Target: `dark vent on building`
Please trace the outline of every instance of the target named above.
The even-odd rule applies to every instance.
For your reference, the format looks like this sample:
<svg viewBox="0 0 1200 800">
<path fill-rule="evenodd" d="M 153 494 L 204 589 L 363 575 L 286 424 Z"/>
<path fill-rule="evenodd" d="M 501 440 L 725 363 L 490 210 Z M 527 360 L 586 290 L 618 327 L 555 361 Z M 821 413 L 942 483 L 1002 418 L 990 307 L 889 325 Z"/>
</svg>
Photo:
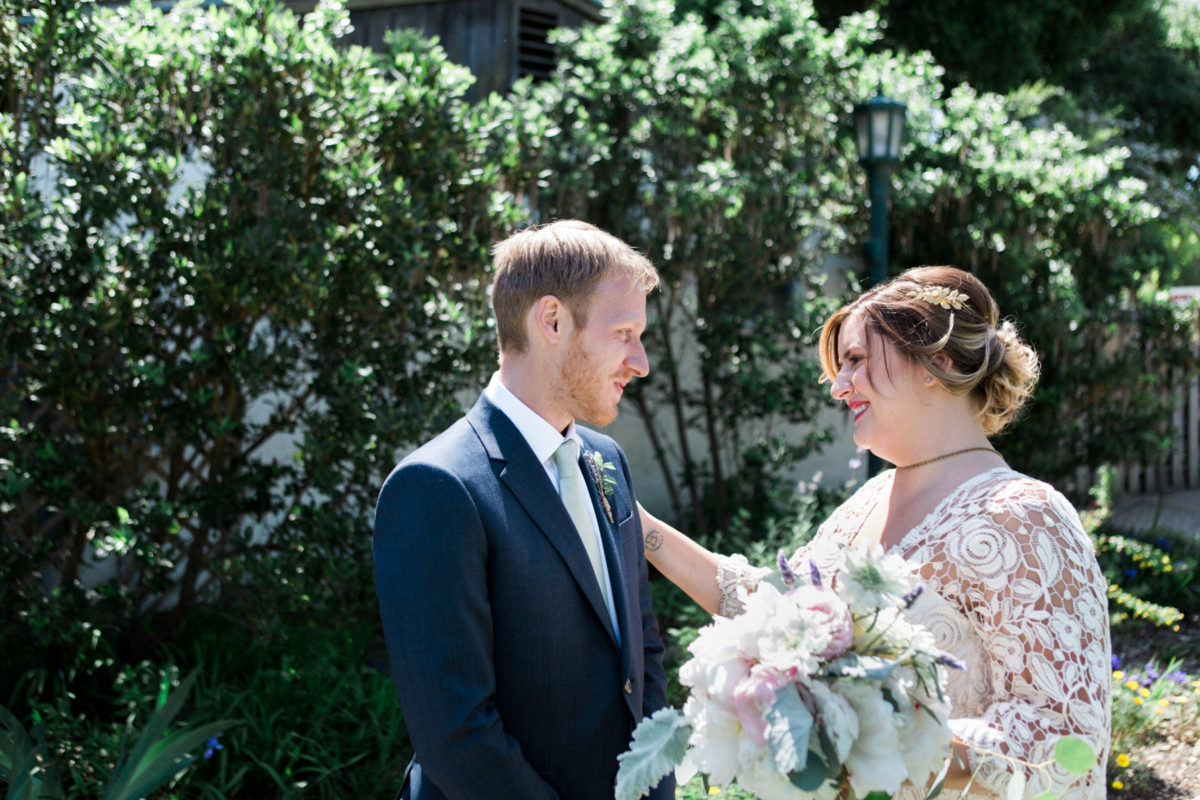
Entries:
<svg viewBox="0 0 1200 800">
<path fill-rule="evenodd" d="M 519 32 L 518 77 L 533 76 L 535 80 L 544 80 L 552 77 L 556 64 L 556 54 L 554 46 L 548 41 L 549 31 L 558 26 L 558 20 L 555 15 L 535 10 L 522 8 L 519 12 Z"/>
</svg>

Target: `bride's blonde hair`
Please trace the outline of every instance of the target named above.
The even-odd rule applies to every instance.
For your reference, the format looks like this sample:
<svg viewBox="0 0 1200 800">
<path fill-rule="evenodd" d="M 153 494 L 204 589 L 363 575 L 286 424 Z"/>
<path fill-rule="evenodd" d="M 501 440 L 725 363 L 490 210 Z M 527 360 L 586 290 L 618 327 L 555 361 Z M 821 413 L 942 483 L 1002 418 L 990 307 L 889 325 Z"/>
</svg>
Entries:
<svg viewBox="0 0 1200 800">
<path fill-rule="evenodd" d="M 1032 393 L 1038 379 L 1040 366 L 1037 355 L 1019 336 L 1011 321 L 1001 321 L 997 304 L 985 286 L 971 274 L 948 265 L 912 268 L 890 281 L 875 287 L 835 312 L 823 326 L 818 347 L 824 380 L 833 380 L 841 366 L 838 354 L 838 336 L 843 323 L 852 316 L 860 313 L 868 330 L 882 335 L 901 352 L 925 368 L 953 395 L 972 395 L 986 435 L 998 433 L 1012 421 Z"/>
</svg>

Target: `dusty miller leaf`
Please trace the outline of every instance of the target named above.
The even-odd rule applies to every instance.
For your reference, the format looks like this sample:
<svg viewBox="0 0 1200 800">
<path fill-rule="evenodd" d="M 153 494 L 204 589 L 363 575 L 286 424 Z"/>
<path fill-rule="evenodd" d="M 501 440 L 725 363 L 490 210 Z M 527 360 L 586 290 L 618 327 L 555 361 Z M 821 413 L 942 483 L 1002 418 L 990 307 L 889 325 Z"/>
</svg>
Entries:
<svg viewBox="0 0 1200 800">
<path fill-rule="evenodd" d="M 665 776 L 683 761 L 691 729 L 682 713 L 674 708 L 663 708 L 641 721 L 634 732 L 630 749 L 618 757 L 619 766 L 615 791 L 615 800 L 635 800 L 647 794 Z"/>
<path fill-rule="evenodd" d="M 789 775 L 806 769 L 810 735 L 813 725 L 813 715 L 801 699 L 795 685 L 789 683 L 777 690 L 775 703 L 765 716 L 767 724 L 766 734 L 776 765 L 780 772 Z"/>
</svg>

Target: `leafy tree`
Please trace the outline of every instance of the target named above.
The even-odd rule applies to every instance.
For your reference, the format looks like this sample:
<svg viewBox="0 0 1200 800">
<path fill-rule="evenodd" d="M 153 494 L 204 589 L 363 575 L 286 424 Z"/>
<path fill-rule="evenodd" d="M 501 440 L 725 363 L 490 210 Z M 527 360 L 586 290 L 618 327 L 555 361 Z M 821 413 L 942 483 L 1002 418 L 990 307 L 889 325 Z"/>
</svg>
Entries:
<svg viewBox="0 0 1200 800">
<path fill-rule="evenodd" d="M 138 631 L 138 619 L 173 604 L 175 616 L 216 595 L 240 603 L 247 624 L 299 607 L 349 612 L 370 605 L 368 521 L 376 492 L 398 452 L 457 414 L 456 390 L 474 383 L 493 354 L 483 308 L 489 244 L 515 212 L 498 194 L 497 144 L 488 134 L 486 108 L 472 109 L 461 98 L 472 78 L 426 41 L 398 35 L 385 55 L 339 46 L 349 20 L 344 8 L 322 4 L 300 24 L 286 8 L 246 1 L 215 10 L 182 3 L 165 15 L 144 1 L 121 7 L 5 4 L 8 112 L 0 116 L 0 243 L 0 379 L 4 444 L 0 472 L 3 549 L 3 639 L 14 654 L 65 619 L 93 620 L 112 630 Z M 34 23 L 14 28 L 8 20 L 28 14 Z"/>
<path fill-rule="evenodd" d="M 661 3 L 615 3 L 609 25 L 562 37 L 565 61 L 555 86 L 542 87 L 528 98 L 561 127 L 540 146 L 526 145 L 543 177 L 528 195 L 544 217 L 585 216 L 645 248 L 664 273 L 664 290 L 652 298 L 652 376 L 630 400 L 643 419 L 668 481 L 677 516 L 698 532 L 729 528 L 736 508 L 769 509 L 771 480 L 828 435 L 812 425 L 822 396 L 808 341 L 829 306 L 817 288 L 824 259 L 866 239 L 861 170 L 854 162 L 847 133 L 849 110 L 885 76 L 896 95 L 910 98 L 910 145 L 893 191 L 893 270 L 924 263 L 950 263 L 974 270 L 988 283 L 1046 358 L 1043 382 L 1027 419 L 1003 444 L 1014 463 L 1082 498 L 1087 477 L 1076 469 L 1141 455 L 1152 459 L 1169 442 L 1168 363 L 1188 368 L 1187 329 L 1156 293 L 1178 268 L 1163 218 L 1170 195 L 1147 190 L 1162 179 L 1145 147 L 1136 161 L 1112 126 L 1074 131 L 1060 119 L 1071 110 L 1064 91 L 1034 86 L 1003 96 L 963 87 L 944 89 L 944 71 L 930 56 L 883 50 L 882 27 L 874 14 L 847 16 L 833 33 L 817 24 L 811 3 L 716 4 L 707 22 Z"/>
<path fill-rule="evenodd" d="M 559 35 L 564 61 L 556 80 L 524 97 L 555 121 L 558 133 L 533 147 L 544 180 L 529 192 L 543 218 L 577 216 L 593 221 L 645 250 L 663 272 L 663 290 L 651 296 L 653 318 L 647 337 L 652 373 L 627 400 L 642 418 L 666 478 L 675 513 L 697 533 L 728 528 L 738 507 L 767 511 L 779 472 L 829 438 L 814 421 L 826 395 L 810 352 L 810 335 L 829 307 L 820 287 L 823 258 L 845 244 L 843 223 L 853 208 L 857 170 L 841 127 L 844 110 L 863 88 L 845 69 L 862 50 L 855 31 L 825 34 L 806 2 L 764 2 L 755 16 L 724 18 L 710 30 L 693 17 L 676 22 L 670 2 L 618 2 L 607 25 Z"/>
<path fill-rule="evenodd" d="M 912 142 L 894 191 L 894 256 L 900 264 L 949 263 L 972 270 L 993 290 L 1003 311 L 1013 317 L 1042 358 L 1043 374 L 1027 416 L 1000 444 L 1009 460 L 1033 474 L 1045 477 L 1079 501 L 1086 497 L 1088 474 L 1078 469 L 1142 457 L 1153 460 L 1169 443 L 1173 395 L 1169 368 L 1195 369 L 1189 325 L 1158 291 L 1174 257 L 1158 230 L 1161 209 L 1147 200 L 1146 183 L 1128 176 L 1124 162 L 1128 152 L 1110 134 L 1092 141 L 1077 136 L 1063 124 L 1035 112 L 1056 93 L 1040 89 L 1003 97 L 959 87 L 937 104 L 937 126 L 918 109 Z"/>
</svg>

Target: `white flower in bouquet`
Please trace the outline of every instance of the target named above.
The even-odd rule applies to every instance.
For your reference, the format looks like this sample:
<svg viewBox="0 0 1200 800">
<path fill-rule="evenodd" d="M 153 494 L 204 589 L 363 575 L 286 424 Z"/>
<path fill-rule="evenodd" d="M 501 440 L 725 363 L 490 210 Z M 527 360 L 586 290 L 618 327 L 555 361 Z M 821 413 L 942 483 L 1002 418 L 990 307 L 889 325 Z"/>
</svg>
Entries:
<svg viewBox="0 0 1200 800">
<path fill-rule="evenodd" d="M 892 795 L 897 792 L 909 776 L 900 748 L 900 735 L 893 707 L 875 685 L 868 681 L 856 680 L 845 680 L 834 683 L 834 691 L 846 699 L 857 715 L 860 733 L 844 762 L 848 779 L 856 795 L 862 798 L 873 791 L 882 791 Z M 950 736 L 944 738 L 944 756 L 949 756 Z"/>
<path fill-rule="evenodd" d="M 900 727 L 905 733 L 900 742 L 901 754 L 909 774 L 937 773 L 944 763 L 946 754 L 941 738 L 941 727 L 949 716 L 950 706 L 948 701 L 920 690 L 918 673 L 910 667 L 900 667 L 884 682 L 896 707 L 896 717 Z"/>
<path fill-rule="evenodd" d="M 843 552 L 843 562 L 838 574 L 838 592 L 849 606 L 856 610 L 879 609 L 904 606 L 906 594 L 913 590 L 914 584 L 910 567 L 899 555 L 885 554 L 879 547 L 860 550 L 847 547 Z"/>
<path fill-rule="evenodd" d="M 693 694 L 684 704 L 684 713 L 693 733 L 694 743 L 689 754 L 695 767 L 706 774 L 715 783 L 724 785 L 732 782 L 737 773 L 742 730 L 735 712 L 717 702 L 705 702 Z"/>
<path fill-rule="evenodd" d="M 837 762 L 844 763 L 854 743 L 859 737 L 859 718 L 850 703 L 844 697 L 834 692 L 825 682 L 814 682 L 811 687 L 818 715 L 825 725 Z"/>
<path fill-rule="evenodd" d="M 678 675 L 691 692 L 682 712 L 664 708 L 638 726 L 630 751 L 621 756 L 616 795 L 619 800 L 639 798 L 685 760 L 718 784 L 737 783 L 764 800 L 833 800 L 847 783 L 860 798 L 873 792 L 896 793 L 906 781 L 924 787 L 950 757 L 949 705 L 944 699 L 942 667 L 957 665 L 934 647 L 933 637 L 902 614 L 921 591 L 905 561 L 873 551 L 844 550 L 835 588 L 826 587 L 813 566 L 809 583 L 800 582 L 781 553 L 779 582 L 765 581 L 744 597 L 745 613 L 733 618 L 718 618 L 700 630 Z"/>
</svg>

